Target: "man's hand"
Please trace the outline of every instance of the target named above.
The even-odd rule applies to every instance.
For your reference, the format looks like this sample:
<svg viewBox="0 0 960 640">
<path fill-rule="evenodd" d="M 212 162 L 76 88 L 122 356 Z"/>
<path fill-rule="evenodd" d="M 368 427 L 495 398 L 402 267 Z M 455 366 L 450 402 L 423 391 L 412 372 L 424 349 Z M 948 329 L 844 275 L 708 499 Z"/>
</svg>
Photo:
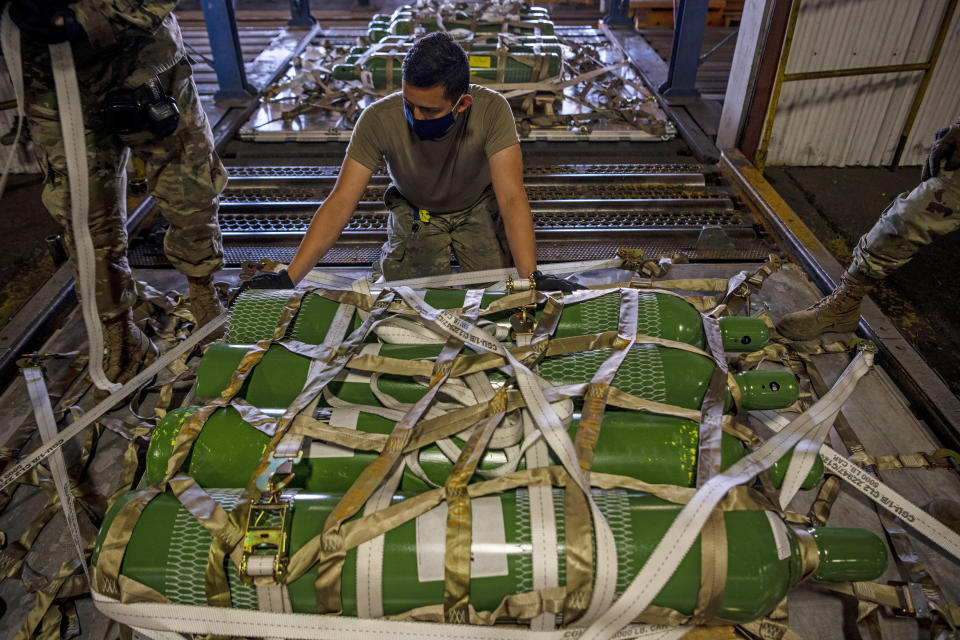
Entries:
<svg viewBox="0 0 960 640">
<path fill-rule="evenodd" d="M 587 289 L 583 285 L 550 275 L 546 275 L 538 270 L 533 272 L 532 276 L 534 280 L 537 291 L 558 291 L 568 293 L 578 290 Z"/>
<path fill-rule="evenodd" d="M 245 291 L 249 289 L 293 289 L 295 286 L 285 269 L 275 273 L 267 272 L 261 273 L 243 282 L 230 300 L 228 305 L 232 306 L 237 297 Z"/>
<path fill-rule="evenodd" d="M 922 171 L 922 182 L 930 178 L 939 175 L 943 163 L 942 169 L 953 171 L 960 169 L 960 123 L 956 123 L 948 127 L 938 130 L 935 135 L 935 143 L 929 152 Z"/>
<path fill-rule="evenodd" d="M 84 39 L 86 35 L 84 30 L 77 20 L 74 12 L 64 0 L 14 0 L 10 6 L 10 16 L 25 36 L 35 41 L 47 44 L 54 44 L 70 41 L 76 41 Z"/>
</svg>

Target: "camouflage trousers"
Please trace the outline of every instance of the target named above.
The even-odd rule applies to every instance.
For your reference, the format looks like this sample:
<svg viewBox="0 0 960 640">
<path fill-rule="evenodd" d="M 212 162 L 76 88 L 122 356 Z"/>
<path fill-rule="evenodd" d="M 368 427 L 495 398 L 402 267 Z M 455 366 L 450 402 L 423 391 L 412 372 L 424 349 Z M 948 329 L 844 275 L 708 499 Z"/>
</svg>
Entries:
<svg viewBox="0 0 960 640">
<path fill-rule="evenodd" d="M 511 261 L 502 221 L 492 189 L 488 188 L 474 205 L 461 211 L 445 214 L 421 214 L 420 210 L 401 196 L 396 187 L 392 185 L 385 192 L 384 201 L 389 210 L 388 239 L 382 248 L 379 267 L 387 281 L 450 273 L 450 255 L 452 250 L 463 271 L 472 271 L 510 267 Z"/>
<path fill-rule="evenodd" d="M 960 228 L 960 172 L 941 171 L 939 175 L 922 182 L 910 192 L 901 194 L 891 203 L 871 229 L 861 237 L 854 250 L 853 261 L 848 271 L 853 275 L 873 279 L 882 279 L 909 261 L 921 247 L 931 243 L 938 237 Z"/>
<path fill-rule="evenodd" d="M 217 218 L 219 196 L 226 182 L 226 172 L 216 153 L 209 124 L 201 106 L 189 63 L 185 59 L 159 77 L 167 92 L 176 100 L 180 113 L 180 122 L 174 134 L 162 139 L 147 131 L 121 136 L 109 132 L 103 125 L 99 112 L 102 95 L 89 93 L 81 86 L 89 179 L 89 232 L 92 237 L 96 258 L 96 305 L 101 319 L 106 320 L 121 315 L 134 304 L 136 297 L 127 255 L 125 172 L 125 150 L 128 146 L 133 156 L 142 161 L 148 186 L 169 226 L 164 242 L 165 255 L 177 269 L 188 276 L 209 275 L 223 266 L 223 248 Z M 70 195 L 66 159 L 53 80 L 49 84 L 35 82 L 28 86 L 26 105 L 30 129 L 44 177 L 42 203 L 63 228 L 68 252 L 76 273 L 75 232 L 72 228 Z M 120 78 L 113 86 L 120 87 Z"/>
</svg>

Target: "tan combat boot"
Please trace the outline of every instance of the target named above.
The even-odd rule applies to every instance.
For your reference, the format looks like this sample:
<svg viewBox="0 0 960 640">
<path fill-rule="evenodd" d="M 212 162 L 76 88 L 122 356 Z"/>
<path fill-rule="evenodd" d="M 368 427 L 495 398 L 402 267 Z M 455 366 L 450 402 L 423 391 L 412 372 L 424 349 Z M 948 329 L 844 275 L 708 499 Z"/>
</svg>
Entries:
<svg viewBox="0 0 960 640">
<path fill-rule="evenodd" d="M 104 372 L 107 378 L 114 383 L 123 384 L 133 378 L 136 374 L 155 360 L 158 354 L 158 349 L 133 321 L 132 309 L 125 313 L 104 322 Z"/>
<path fill-rule="evenodd" d="M 203 326 L 223 313 L 225 309 L 220 300 L 213 285 L 213 275 L 197 277 L 188 277 L 189 294 L 189 308 L 195 319 L 197 328 Z"/>
<path fill-rule="evenodd" d="M 834 291 L 807 309 L 786 315 L 777 323 L 776 328 L 782 335 L 795 340 L 808 340 L 816 338 L 825 332 L 845 332 L 854 331 L 859 323 L 862 299 L 876 286 L 876 282 L 858 278 L 845 271 L 838 285 Z"/>
</svg>

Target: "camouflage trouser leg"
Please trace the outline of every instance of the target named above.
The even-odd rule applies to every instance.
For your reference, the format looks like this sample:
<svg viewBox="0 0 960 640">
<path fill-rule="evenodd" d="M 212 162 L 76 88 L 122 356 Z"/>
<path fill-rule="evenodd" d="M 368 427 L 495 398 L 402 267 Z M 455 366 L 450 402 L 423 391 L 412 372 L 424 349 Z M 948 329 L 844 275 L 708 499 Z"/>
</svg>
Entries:
<svg viewBox="0 0 960 640">
<path fill-rule="evenodd" d="M 853 261 L 848 271 L 853 275 L 873 279 L 882 279 L 910 260 L 922 246 L 929 244 L 938 237 L 960 228 L 960 172 L 944 172 L 921 183 L 910 192 L 901 194 L 887 208 L 871 229 L 861 238 L 854 250 Z"/>
<path fill-rule="evenodd" d="M 509 267 L 512 261 L 506 238 L 504 226 L 493 191 L 489 189 L 480 200 L 467 211 L 455 214 L 450 217 L 450 232 L 454 254 L 463 271 L 471 271 L 497 269 Z"/>
<path fill-rule="evenodd" d="M 124 193 L 120 193 L 124 168 L 121 162 L 126 145 L 144 161 L 151 190 L 170 226 L 165 243 L 165 250 L 172 264 L 188 276 L 207 275 L 222 266 L 222 245 L 216 218 L 219 194 L 226 181 L 225 172 L 214 150 L 209 125 L 200 106 L 188 63 L 182 62 L 160 77 L 167 90 L 176 100 L 181 113 L 180 124 L 175 134 L 159 140 L 150 132 L 141 132 L 120 138 L 103 130 L 97 114 L 102 96 L 82 93 L 90 195 L 88 226 L 95 250 L 96 302 L 98 313 L 105 320 L 121 315 L 135 303 L 135 293 L 126 253 L 127 241 Z M 67 168 L 55 93 L 52 86 L 33 86 L 28 90 L 27 109 L 30 128 L 44 175 L 43 204 L 64 230 L 66 244 L 76 273 L 74 241 Z"/>
<path fill-rule="evenodd" d="M 214 148 L 213 135 L 200 103 L 189 63 L 184 60 L 161 78 L 169 94 L 175 98 L 181 115 L 178 130 L 166 138 L 158 139 L 148 132 L 121 137 L 135 156 L 143 161 L 149 188 L 169 226 L 164 243 L 164 251 L 170 263 L 186 276 L 205 276 L 223 267 L 223 247 L 217 217 L 219 197 L 226 183 L 226 172 Z"/>
<path fill-rule="evenodd" d="M 121 315 L 135 303 L 135 296 L 126 255 L 125 207 L 120 200 L 119 187 L 124 169 L 121 165 L 122 148 L 113 136 L 100 133 L 87 127 L 84 132 L 86 144 L 89 175 L 89 217 L 88 228 L 95 250 L 96 306 L 101 318 L 105 320 Z M 75 242 L 76 234 L 72 226 L 70 195 L 63 139 L 55 98 L 51 92 L 28 102 L 28 116 L 30 129 L 44 177 L 42 203 L 63 229 L 65 242 L 75 274 L 77 272 Z"/>
<path fill-rule="evenodd" d="M 451 247 L 463 271 L 469 271 L 501 268 L 511 265 L 501 218 L 492 191 L 488 191 L 470 208 L 456 213 L 431 215 L 428 222 L 421 221 L 415 208 L 401 196 L 392 185 L 385 194 L 384 201 L 390 211 L 387 242 L 383 246 L 380 262 L 381 271 L 387 280 L 394 280 L 450 273 L 450 253 Z"/>
</svg>

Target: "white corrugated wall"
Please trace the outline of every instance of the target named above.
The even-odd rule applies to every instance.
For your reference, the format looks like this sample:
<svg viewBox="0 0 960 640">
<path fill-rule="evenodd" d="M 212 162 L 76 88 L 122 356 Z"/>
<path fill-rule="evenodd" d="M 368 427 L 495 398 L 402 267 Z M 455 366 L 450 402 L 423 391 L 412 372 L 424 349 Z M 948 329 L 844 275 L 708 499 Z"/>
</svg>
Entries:
<svg viewBox="0 0 960 640">
<path fill-rule="evenodd" d="M 926 156 L 936 130 L 951 123 L 960 116 L 960 4 L 958 8 L 954 15 L 936 67 L 931 78 L 931 82 L 917 115 L 915 124 L 908 138 L 901 160 L 900 165 L 919 165 Z"/>
<path fill-rule="evenodd" d="M 891 163 L 924 71 L 912 71 L 858 76 L 790 81 L 783 82 L 767 150 L 767 165 L 851 165 L 877 166 Z M 928 62 L 949 0 L 801 0 L 785 74 Z M 960 23 L 955 16 L 900 163 L 919 164 L 935 130 L 953 120 L 960 112 Z"/>
</svg>

